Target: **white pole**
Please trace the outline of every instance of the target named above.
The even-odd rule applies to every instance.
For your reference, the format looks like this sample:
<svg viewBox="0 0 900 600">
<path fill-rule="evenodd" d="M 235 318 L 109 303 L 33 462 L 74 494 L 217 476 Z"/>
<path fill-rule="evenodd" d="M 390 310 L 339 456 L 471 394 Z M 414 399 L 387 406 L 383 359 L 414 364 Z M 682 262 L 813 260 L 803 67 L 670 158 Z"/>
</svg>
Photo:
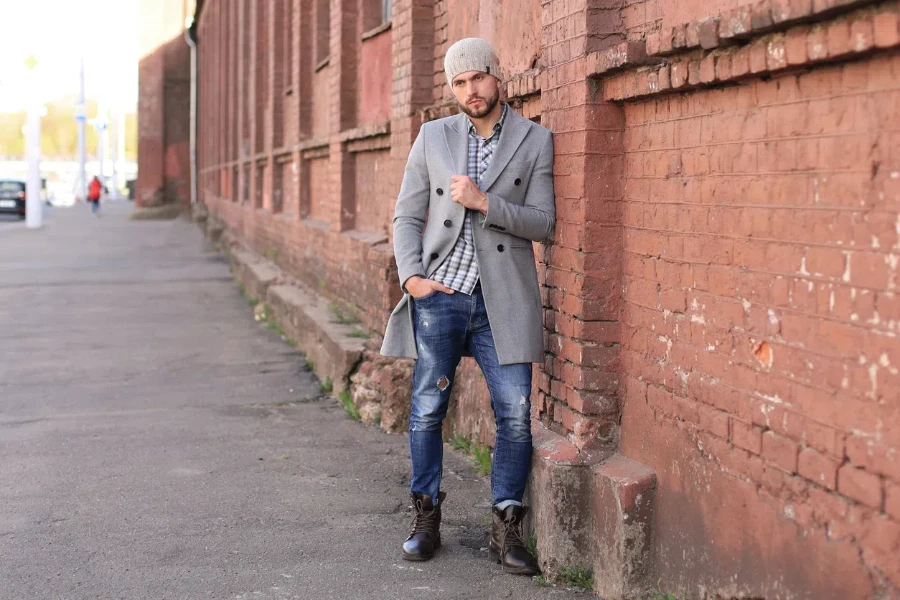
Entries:
<svg viewBox="0 0 900 600">
<path fill-rule="evenodd" d="M 26 182 L 26 226 L 30 229 L 40 228 L 42 220 L 41 186 L 40 165 L 41 152 L 40 129 L 40 121 L 43 110 L 39 90 L 39 82 L 35 69 L 37 62 L 32 56 L 25 61 L 30 73 L 28 93 L 29 97 L 26 124 L 26 152 L 28 168 L 28 174 Z"/>
<path fill-rule="evenodd" d="M 40 168 L 41 150 L 40 146 L 41 116 L 42 108 L 35 98 L 29 105 L 27 113 L 26 136 L 28 171 L 28 175 L 26 183 L 26 226 L 30 229 L 41 228 L 42 218 L 41 185 Z"/>
<path fill-rule="evenodd" d="M 125 131 L 125 115 L 121 111 L 118 116 L 117 125 L 117 159 L 119 162 L 119 169 L 120 177 L 124 179 L 126 178 L 125 169 L 125 148 L 126 144 Z"/>
</svg>

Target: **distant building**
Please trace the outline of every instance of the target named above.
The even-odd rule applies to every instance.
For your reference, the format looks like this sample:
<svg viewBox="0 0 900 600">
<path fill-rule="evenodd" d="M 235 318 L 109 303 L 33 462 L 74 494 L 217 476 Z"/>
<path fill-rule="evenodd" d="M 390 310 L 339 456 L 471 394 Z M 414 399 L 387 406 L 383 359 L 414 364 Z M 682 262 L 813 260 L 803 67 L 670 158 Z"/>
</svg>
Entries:
<svg viewBox="0 0 900 600">
<path fill-rule="evenodd" d="M 148 207 L 170 204 L 188 205 L 190 201 L 190 50 L 184 39 L 186 19 L 194 14 L 195 0 L 139 0 L 139 49 L 140 53 L 138 119 L 138 176 L 135 193 L 136 206 Z"/>
</svg>

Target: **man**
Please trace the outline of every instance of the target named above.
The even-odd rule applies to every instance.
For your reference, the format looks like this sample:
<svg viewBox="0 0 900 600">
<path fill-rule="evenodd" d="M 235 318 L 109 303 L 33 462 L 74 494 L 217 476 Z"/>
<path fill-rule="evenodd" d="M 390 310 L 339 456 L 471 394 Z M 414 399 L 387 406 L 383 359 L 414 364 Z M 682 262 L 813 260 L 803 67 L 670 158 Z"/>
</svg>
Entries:
<svg viewBox="0 0 900 600">
<path fill-rule="evenodd" d="M 102 190 L 102 184 L 97 176 L 94 176 L 92 180 L 90 181 L 88 191 L 88 200 L 91 204 L 92 212 L 95 216 L 99 216 L 99 207 Z"/>
<path fill-rule="evenodd" d="M 429 560 L 440 545 L 441 506 L 446 494 L 440 490 L 442 467 L 442 426 L 460 357 L 472 354 L 481 368 L 489 388 L 497 432 L 491 481 L 493 501 L 490 554 L 507 572 L 530 575 L 538 572 L 536 561 L 525 548 L 523 520 L 529 509 L 521 505 L 531 467 L 530 399 L 533 362 L 544 362 L 542 307 L 532 244 L 551 237 L 556 219 L 552 174 L 553 148 L 551 132 L 520 116 L 500 100 L 499 60 L 485 40 L 470 38 L 454 43 L 444 58 L 445 73 L 463 114 L 423 124 L 411 150 L 394 216 L 394 250 L 404 296 L 390 317 L 382 349 L 383 355 L 415 358 L 409 437 L 412 466 L 411 490 L 415 513 L 412 530 L 402 549 L 406 560 Z"/>
</svg>

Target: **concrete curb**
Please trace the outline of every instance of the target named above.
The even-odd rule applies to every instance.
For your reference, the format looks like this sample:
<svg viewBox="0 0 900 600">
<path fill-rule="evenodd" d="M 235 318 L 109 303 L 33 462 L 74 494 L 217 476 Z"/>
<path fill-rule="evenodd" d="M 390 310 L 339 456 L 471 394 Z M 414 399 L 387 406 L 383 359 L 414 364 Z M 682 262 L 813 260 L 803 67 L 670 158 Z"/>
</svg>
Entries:
<svg viewBox="0 0 900 600">
<path fill-rule="evenodd" d="M 245 248 L 234 246 L 227 250 L 234 277 L 241 285 L 249 301 L 265 303 L 269 318 L 274 318 L 287 338 L 297 345 L 306 356 L 311 368 L 322 381 L 331 381 L 334 393 L 338 394 L 350 388 L 350 378 L 358 366 L 364 351 L 364 339 L 353 336 L 357 328 L 353 325 L 334 322 L 334 316 L 327 300 L 286 275 L 281 269 L 268 260 Z"/>
<path fill-rule="evenodd" d="M 319 296 L 297 285 L 283 284 L 269 287 L 267 295 L 267 303 L 287 336 L 295 341 L 305 353 L 316 375 L 323 381 L 331 380 L 335 394 L 349 389 L 351 376 L 358 366 L 364 352 L 364 339 L 350 337 L 356 328 L 350 325 L 333 322 L 328 302 Z"/>
</svg>

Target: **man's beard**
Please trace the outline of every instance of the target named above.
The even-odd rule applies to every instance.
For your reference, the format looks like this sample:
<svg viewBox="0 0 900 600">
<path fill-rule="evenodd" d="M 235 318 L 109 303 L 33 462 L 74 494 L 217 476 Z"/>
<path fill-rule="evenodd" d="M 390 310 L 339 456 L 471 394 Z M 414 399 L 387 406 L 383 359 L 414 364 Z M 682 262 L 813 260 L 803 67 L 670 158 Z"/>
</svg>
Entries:
<svg viewBox="0 0 900 600">
<path fill-rule="evenodd" d="M 468 102 L 475 98 L 468 99 L 466 104 L 460 103 L 460 109 L 471 118 L 481 118 L 489 114 L 496 106 L 499 101 L 499 89 L 497 89 L 491 97 L 486 99 L 482 98 L 484 102 L 484 107 L 480 110 L 475 110 L 469 107 Z"/>
</svg>

